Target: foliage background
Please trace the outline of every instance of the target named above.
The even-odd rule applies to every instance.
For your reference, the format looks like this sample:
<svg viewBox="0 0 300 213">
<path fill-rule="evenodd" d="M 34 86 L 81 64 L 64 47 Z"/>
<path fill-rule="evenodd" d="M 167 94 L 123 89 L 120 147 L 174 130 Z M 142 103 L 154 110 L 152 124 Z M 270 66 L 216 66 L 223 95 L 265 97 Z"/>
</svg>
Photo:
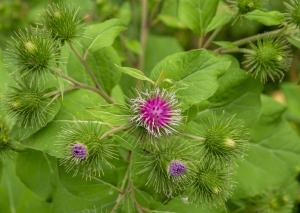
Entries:
<svg viewBox="0 0 300 213">
<path fill-rule="evenodd" d="M 235 177 L 237 187 L 231 199 L 227 204 L 230 212 L 251 212 L 260 208 L 272 212 L 297 212 L 299 199 L 299 186 L 297 178 L 300 170 L 300 92 L 298 84 L 299 78 L 299 50 L 294 47 L 294 54 L 293 63 L 290 71 L 282 83 L 270 83 L 264 86 L 241 72 L 240 64 L 234 59 L 229 71 L 218 79 L 216 90 L 200 104 L 191 108 L 189 113 L 193 114 L 195 110 L 219 108 L 235 113 L 244 120 L 251 129 L 251 142 L 248 154 L 244 160 L 239 163 L 239 167 Z M 81 178 L 73 178 L 66 174 L 57 164 L 55 158 L 56 154 L 51 144 L 63 120 L 82 119 L 89 119 L 85 111 L 86 107 L 92 107 L 102 101 L 98 97 L 81 91 L 65 97 L 65 104 L 57 116 L 47 127 L 47 133 L 42 130 L 27 140 L 33 150 L 19 154 L 12 159 L 1 163 L 0 212 L 25 212 L 105 212 L 116 198 L 117 194 L 108 187 L 95 180 L 82 184 Z M 71 4 L 79 6 L 83 12 L 86 23 L 92 23 L 102 21 L 112 18 L 119 18 L 126 24 L 131 23 L 126 31 L 122 32 L 111 47 L 106 47 L 93 56 L 91 64 L 103 73 L 99 77 L 108 92 L 118 97 L 121 89 L 126 94 L 131 94 L 133 79 L 120 73 L 112 66 L 112 62 L 126 66 L 135 66 L 142 51 L 139 41 L 140 9 L 139 1 L 109 0 L 84 1 L 78 0 L 65 0 Z M 176 5 L 173 0 L 166 0 L 158 15 L 156 10 L 161 0 L 151 0 L 149 3 L 150 13 L 153 17 L 145 50 L 145 72 L 150 76 L 155 74 L 155 65 L 167 56 L 181 51 L 195 49 L 198 45 L 198 37 L 174 19 L 173 12 Z M 39 14 L 49 1 L 31 0 L 23 1 L 11 0 L 1 0 L 0 5 L 0 46 L 3 51 L 6 46 L 6 42 L 14 31 L 31 23 L 39 21 Z M 240 20 L 233 25 L 227 24 L 218 35 L 217 40 L 224 41 L 232 41 L 268 30 L 272 28 L 250 20 Z M 155 202 L 147 192 L 139 189 L 137 196 L 142 203 L 150 208 L 163 211 L 186 212 L 225 212 L 223 208 L 214 209 L 209 208 L 185 205 L 180 199 L 176 199 L 165 205 Z M 2 95 L 9 80 L 6 67 L 0 59 L 0 95 Z M 115 185 L 124 172 L 125 167 L 120 166 L 116 174 L 108 174 L 104 177 Z M 283 11 L 283 5 L 281 0 L 271 0 L 266 3 L 270 10 Z M 73 70 L 78 66 L 70 54 L 66 65 L 68 70 Z M 80 79 L 85 78 L 76 70 L 73 77 Z M 288 205 L 283 205 L 278 201 L 286 197 Z M 112 70 L 114 74 L 112 79 L 107 78 Z M 130 213 L 136 210 L 132 210 L 125 209 Z M 115 86 L 120 82 L 120 87 Z M 1 60 L 4 54 L 0 54 Z"/>
</svg>

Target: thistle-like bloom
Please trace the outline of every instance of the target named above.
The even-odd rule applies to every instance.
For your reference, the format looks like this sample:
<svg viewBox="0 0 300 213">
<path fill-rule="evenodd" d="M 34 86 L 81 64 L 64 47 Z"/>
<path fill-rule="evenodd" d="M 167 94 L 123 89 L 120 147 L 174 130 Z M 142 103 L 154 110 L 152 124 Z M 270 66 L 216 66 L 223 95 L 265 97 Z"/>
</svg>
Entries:
<svg viewBox="0 0 300 213">
<path fill-rule="evenodd" d="M 169 174 L 174 177 L 178 177 L 183 175 L 185 174 L 187 170 L 186 166 L 183 162 L 176 160 L 174 160 L 170 162 L 169 167 Z"/>
<path fill-rule="evenodd" d="M 88 155 L 88 151 L 87 146 L 81 143 L 76 143 L 71 146 L 71 153 L 74 159 L 82 160 L 86 159 Z"/>
<path fill-rule="evenodd" d="M 286 20 L 289 25 L 293 27 L 298 28 L 300 27 L 300 1 L 298 0 L 289 0 L 284 2 L 287 12 L 285 14 Z"/>
<path fill-rule="evenodd" d="M 145 128 L 150 135 L 157 137 L 163 135 L 163 134 L 168 135 L 176 131 L 174 127 L 178 126 L 182 118 L 181 115 L 181 111 L 179 108 L 179 104 L 174 93 L 169 92 L 163 89 L 157 89 L 153 91 L 147 91 L 139 94 L 137 98 L 131 100 L 131 108 L 133 115 L 132 120 L 137 126 Z"/>
<path fill-rule="evenodd" d="M 289 45 L 284 38 L 278 37 L 280 38 L 265 38 L 261 40 L 257 41 L 257 44 L 251 44 L 250 46 L 252 50 L 249 53 L 245 54 L 245 59 L 243 63 L 246 69 L 256 78 L 260 79 L 264 84 L 269 78 L 273 81 L 278 80 L 282 80 L 284 77 L 291 64 L 291 53 Z"/>
</svg>

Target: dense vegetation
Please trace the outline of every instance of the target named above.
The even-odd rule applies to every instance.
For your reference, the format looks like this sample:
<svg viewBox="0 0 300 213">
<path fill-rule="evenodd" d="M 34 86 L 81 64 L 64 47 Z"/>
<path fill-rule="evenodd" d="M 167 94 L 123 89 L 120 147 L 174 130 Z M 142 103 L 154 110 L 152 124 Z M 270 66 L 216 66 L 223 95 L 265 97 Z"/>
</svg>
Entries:
<svg viewBox="0 0 300 213">
<path fill-rule="evenodd" d="M 298 212 L 300 163 L 300 92 L 299 88 L 300 0 L 161 0 L 33 1 L 0 1 L 0 101 L 0 212 L 11 213 L 138 212 L 219 213 L 228 212 L 239 213 Z"/>
</svg>

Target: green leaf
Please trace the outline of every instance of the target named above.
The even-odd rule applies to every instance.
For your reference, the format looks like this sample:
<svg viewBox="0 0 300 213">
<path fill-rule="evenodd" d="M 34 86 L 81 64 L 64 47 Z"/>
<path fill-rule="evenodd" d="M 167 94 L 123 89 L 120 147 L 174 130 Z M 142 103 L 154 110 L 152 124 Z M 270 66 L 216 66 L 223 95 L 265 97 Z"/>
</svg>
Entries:
<svg viewBox="0 0 300 213">
<path fill-rule="evenodd" d="M 288 119 L 290 119 L 293 121 L 297 121 L 295 122 L 300 123 L 300 89 L 298 85 L 291 83 L 285 83 L 281 86 L 284 94 L 285 100 L 287 103 L 288 108 L 287 115 Z"/>
<path fill-rule="evenodd" d="M 143 72 L 137 69 L 128 67 L 123 67 L 116 65 L 116 67 L 117 67 L 119 71 L 132 77 L 137 79 L 150 82 L 151 84 L 155 84 L 154 83 L 152 80 L 145 76 Z"/>
<path fill-rule="evenodd" d="M 54 175 L 56 166 L 56 162 L 55 159 L 51 158 L 44 153 L 35 150 L 27 149 L 26 151 L 19 153 L 17 158 L 16 165 L 16 171 L 17 175 L 20 179 L 30 190 L 34 192 L 45 200 L 51 198 L 55 185 Z M 54 164 L 55 168 L 52 168 Z"/>
<path fill-rule="evenodd" d="M 38 196 L 25 187 L 16 175 L 15 171 L 15 167 L 14 158 L 12 159 L 9 158 L 5 160 L 5 165 L 3 165 L 3 176 L 0 183 L 0 208 L 1 212 L 6 213 L 12 212 L 19 213 L 42 213 L 40 212 L 47 213 L 51 213 L 51 204 L 43 200 Z M 40 171 L 34 171 L 36 173 Z M 41 181 L 43 180 L 38 180 Z"/>
<path fill-rule="evenodd" d="M 165 36 L 150 34 L 148 38 L 145 54 L 145 70 L 146 74 L 150 73 L 150 72 L 157 63 L 169 55 L 174 53 L 183 51 L 183 49 L 176 38 L 169 36 Z"/>
<path fill-rule="evenodd" d="M 206 32 L 209 32 L 213 30 L 221 27 L 230 22 L 235 15 L 235 12 L 226 4 L 222 2 L 220 2 L 220 3 L 217 10 L 216 14 L 212 20 L 211 21 L 207 28 Z"/>
<path fill-rule="evenodd" d="M 106 21 L 102 23 L 94 24 L 90 25 L 86 28 L 85 33 L 88 38 L 83 39 L 82 42 L 86 48 L 87 51 L 96 51 L 104 47 L 107 47 L 112 45 L 115 39 L 119 34 L 122 31 L 126 29 L 122 21 L 118 19 L 112 19 Z"/>
<path fill-rule="evenodd" d="M 179 16 L 181 21 L 189 28 L 195 33 L 201 36 L 206 32 L 210 23 L 214 17 L 216 13 L 219 1 L 220 0 L 200 0 L 202 1 L 196 0 L 181 0 L 179 4 Z"/>
<path fill-rule="evenodd" d="M 267 26 L 279 25 L 283 23 L 284 19 L 284 14 L 281 13 L 277 11 L 267 11 L 255 10 L 253 11 L 248 13 L 243 16 L 249 20 L 256 21 Z"/>
<path fill-rule="evenodd" d="M 184 108 L 190 107 L 192 105 L 197 104 L 208 99 L 210 97 L 217 91 L 219 85 L 218 82 L 218 78 L 229 68 L 231 61 L 224 57 L 216 56 L 208 51 L 204 50 L 193 50 L 193 51 L 177 53 L 167 57 L 154 67 L 151 74 L 151 78 L 159 81 L 163 85 L 165 80 L 171 81 L 176 90 L 177 97 L 181 100 Z"/>
<path fill-rule="evenodd" d="M 241 69 L 238 60 L 231 56 L 226 56 L 232 63 L 228 70 L 219 80 L 219 87 L 214 96 L 209 99 L 209 108 L 220 108 L 238 116 L 241 119 L 243 119 L 247 126 L 252 126 L 257 120 L 259 116 L 260 110 L 260 95 L 262 88 L 261 84 L 257 81 L 252 78 L 247 72 Z"/>
<path fill-rule="evenodd" d="M 252 142 L 251 140 L 247 154 L 244 160 L 239 162 L 238 170 L 236 174 L 237 188 L 234 195 L 235 198 L 243 198 L 256 195 L 261 194 L 267 190 L 271 190 L 280 185 L 284 185 L 289 178 L 296 176 L 299 170 L 300 140 L 296 133 L 282 117 L 285 108 L 268 97 L 264 96 L 262 98 L 262 112 L 259 120 L 255 125 L 251 133 Z"/>
<path fill-rule="evenodd" d="M 179 1 L 177 0 L 176 1 L 172 0 L 165 0 L 160 14 L 159 13 L 158 19 L 164 23 L 165 25 L 170 27 L 182 29 L 186 28 L 186 27 L 179 18 L 178 10 L 179 6 Z"/>
<path fill-rule="evenodd" d="M 121 72 L 116 68 L 115 64 L 120 65 L 121 61 L 117 53 L 114 48 L 110 47 L 106 47 L 95 52 L 91 52 L 88 57 L 88 63 L 91 67 L 94 72 L 97 79 L 100 84 L 105 91 L 109 94 L 110 94 L 113 87 L 117 85 L 121 77 Z"/>
</svg>

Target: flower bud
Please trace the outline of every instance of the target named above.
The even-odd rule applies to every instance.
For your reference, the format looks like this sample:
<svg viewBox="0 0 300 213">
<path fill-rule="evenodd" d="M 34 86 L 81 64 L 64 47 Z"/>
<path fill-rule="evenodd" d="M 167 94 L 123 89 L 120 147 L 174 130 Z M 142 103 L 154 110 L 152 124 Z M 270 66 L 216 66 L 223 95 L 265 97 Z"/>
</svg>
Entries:
<svg viewBox="0 0 300 213">
<path fill-rule="evenodd" d="M 29 127 L 44 126 L 46 123 L 48 118 L 52 115 L 53 111 L 54 103 L 50 98 L 44 97 L 47 92 L 45 89 L 42 89 L 37 86 L 31 86 L 28 84 L 23 82 L 19 82 L 17 86 L 11 88 L 7 93 L 5 97 L 5 107 L 10 117 L 14 118 L 21 127 Z"/>
<path fill-rule="evenodd" d="M 16 34 L 16 35 L 10 43 L 8 50 L 9 61 L 12 66 L 16 66 L 16 69 L 22 78 L 31 83 L 45 76 L 45 74 L 49 72 L 51 68 L 55 67 L 55 64 L 58 58 L 56 51 L 56 46 L 55 42 L 51 39 L 47 33 L 41 30 L 37 29 L 27 29 Z"/>
<path fill-rule="evenodd" d="M 257 40 L 257 44 L 252 44 L 250 45 L 252 52 L 245 54 L 245 59 L 243 62 L 243 64 L 248 71 L 256 78 L 257 78 L 264 83 L 268 81 L 269 79 L 273 81 L 278 80 L 282 80 L 290 67 L 291 63 L 291 54 L 290 47 L 286 41 L 282 38 L 266 38 L 258 41 Z"/>
<path fill-rule="evenodd" d="M 288 0 L 284 2 L 286 9 L 285 17 L 288 24 L 293 28 L 299 28 L 300 26 L 300 1 L 298 0 Z"/>
<path fill-rule="evenodd" d="M 63 43 L 66 42 L 70 41 L 80 36 L 81 34 L 82 27 L 81 25 L 82 19 L 79 17 L 78 10 L 76 10 L 67 6 L 66 4 L 62 3 L 57 4 L 53 3 L 48 8 L 44 15 L 44 24 L 47 30 L 51 33 L 52 37 L 56 40 L 58 40 Z"/>
<path fill-rule="evenodd" d="M 223 168 L 217 168 L 211 165 L 198 165 L 194 172 L 191 178 L 191 185 L 189 190 L 190 192 L 189 196 L 189 200 L 195 203 L 218 204 L 223 204 L 228 198 L 231 192 L 233 187 L 232 182 L 230 178 L 230 172 Z"/>
<path fill-rule="evenodd" d="M 242 121 L 238 120 L 234 116 L 223 113 L 219 115 L 214 114 L 210 114 L 202 121 L 203 125 L 203 132 L 205 140 L 199 144 L 201 149 L 199 154 L 204 162 L 209 163 L 207 164 L 225 165 L 232 162 L 237 158 L 241 158 L 243 155 L 247 146 L 248 138 L 248 133 L 245 128 Z"/>
<path fill-rule="evenodd" d="M 228 0 L 228 1 L 230 4 L 235 6 L 239 11 L 239 13 L 244 14 L 245 14 L 252 11 L 256 9 L 259 9 L 261 4 L 261 0 Z"/>
</svg>

